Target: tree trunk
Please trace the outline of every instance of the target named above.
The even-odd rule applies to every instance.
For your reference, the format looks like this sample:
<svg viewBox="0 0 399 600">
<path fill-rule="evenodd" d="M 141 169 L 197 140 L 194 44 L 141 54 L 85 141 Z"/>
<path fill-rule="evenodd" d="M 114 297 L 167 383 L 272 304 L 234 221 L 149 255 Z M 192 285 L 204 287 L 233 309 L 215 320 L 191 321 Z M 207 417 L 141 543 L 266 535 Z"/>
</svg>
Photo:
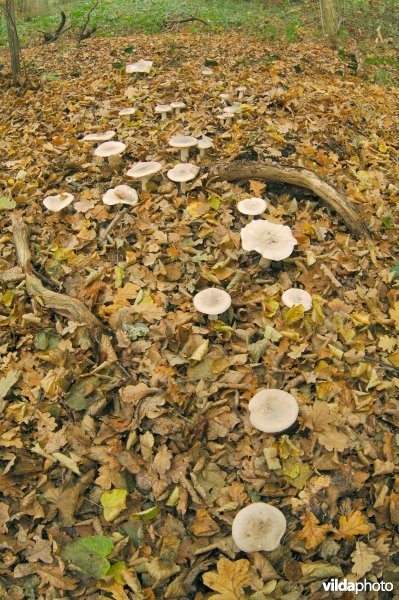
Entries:
<svg viewBox="0 0 399 600">
<path fill-rule="evenodd" d="M 16 24 L 14 0 L 6 0 L 4 7 L 5 16 L 7 25 L 8 40 L 11 62 L 12 75 L 14 84 L 18 83 L 18 79 L 21 71 L 20 60 L 20 44 Z"/>
<path fill-rule="evenodd" d="M 320 4 L 321 20 L 323 31 L 328 38 L 331 45 L 334 46 L 336 45 L 336 36 L 338 31 L 338 27 L 339 21 L 335 6 L 335 0 L 320 0 Z"/>
</svg>

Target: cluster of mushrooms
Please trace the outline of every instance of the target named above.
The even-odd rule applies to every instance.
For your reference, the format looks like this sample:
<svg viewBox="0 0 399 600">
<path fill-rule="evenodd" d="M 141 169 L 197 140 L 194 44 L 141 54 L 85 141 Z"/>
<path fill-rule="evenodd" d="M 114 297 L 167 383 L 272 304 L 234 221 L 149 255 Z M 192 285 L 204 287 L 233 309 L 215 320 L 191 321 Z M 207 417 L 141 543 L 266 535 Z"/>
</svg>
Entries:
<svg viewBox="0 0 399 600">
<path fill-rule="evenodd" d="M 261 255 L 260 265 L 267 269 L 274 262 L 282 261 L 291 255 L 297 242 L 290 227 L 272 222 L 260 217 L 267 209 L 267 201 L 261 198 L 247 198 L 237 203 L 237 210 L 248 217 L 248 222 L 240 231 L 243 251 L 255 251 Z M 271 551 L 277 548 L 286 530 L 286 518 L 278 508 L 263 502 L 255 502 L 238 511 L 232 523 L 232 538 L 242 552 Z M 278 389 L 260 389 L 248 403 L 249 421 L 254 428 L 269 434 L 277 434 L 288 430 L 296 421 L 299 410 L 296 398 L 291 394 Z M 169 141 L 169 145 L 180 152 L 180 162 L 166 172 L 171 181 L 180 183 L 182 194 L 186 189 L 186 183 L 198 176 L 199 166 L 188 162 L 190 150 L 199 149 L 199 161 L 213 144 L 206 135 L 199 139 L 189 135 L 173 135 Z M 232 301 L 231 296 L 224 289 L 209 287 L 194 295 L 193 304 L 197 311 L 208 316 L 210 321 L 216 321 L 218 317 L 230 309 Z M 92 133 L 83 137 L 81 141 L 99 143 L 93 154 L 99 159 L 108 159 L 111 168 L 120 167 L 121 156 L 126 149 L 125 143 L 114 141 L 115 131 L 111 130 L 103 133 Z M 162 171 L 163 164 L 153 161 L 137 162 L 127 170 L 126 175 L 140 183 L 142 191 L 146 191 L 147 185 L 151 178 Z M 102 199 L 106 205 L 124 204 L 135 205 L 139 200 L 137 191 L 132 187 L 122 184 L 106 191 Z M 282 293 L 282 303 L 288 307 L 301 305 L 304 311 L 311 310 L 312 299 L 309 293 L 301 289 L 291 288 Z M 43 203 L 46 208 L 55 212 L 61 211 L 73 202 L 74 196 L 68 192 L 44 198 Z M 241 109 L 239 101 L 228 106 L 229 94 L 219 94 L 224 106 L 218 118 L 229 123 Z M 170 113 L 177 115 L 187 106 L 182 101 L 155 106 L 155 113 L 160 114 L 165 121 Z M 149 73 L 153 63 L 146 60 L 141 60 L 126 66 L 126 72 L 139 76 L 143 73 Z M 135 112 L 135 108 L 125 108 L 118 112 L 120 116 L 130 118 Z M 246 87 L 237 87 L 238 101 L 242 100 Z M 202 71 L 203 76 L 211 76 L 214 70 L 207 68 Z"/>
</svg>

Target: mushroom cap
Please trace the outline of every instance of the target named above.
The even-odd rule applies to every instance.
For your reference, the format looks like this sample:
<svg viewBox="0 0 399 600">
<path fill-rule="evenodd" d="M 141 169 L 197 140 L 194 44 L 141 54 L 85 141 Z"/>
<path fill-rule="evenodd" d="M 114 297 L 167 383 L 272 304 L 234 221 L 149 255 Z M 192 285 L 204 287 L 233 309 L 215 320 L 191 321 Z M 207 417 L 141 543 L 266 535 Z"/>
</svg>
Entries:
<svg viewBox="0 0 399 600">
<path fill-rule="evenodd" d="M 224 113 L 232 116 L 242 111 L 240 105 L 231 105 L 233 106 L 228 106 L 224 107 L 223 111 Z"/>
<path fill-rule="evenodd" d="M 195 307 L 197 311 L 208 315 L 218 315 L 224 313 L 231 305 L 231 296 L 224 290 L 217 288 L 210 287 L 199 292 L 194 296 L 193 301 Z"/>
<path fill-rule="evenodd" d="M 124 143 L 116 141 L 110 141 L 102 144 L 95 149 L 94 154 L 99 157 L 108 157 L 122 154 L 126 150 L 126 146 Z"/>
<path fill-rule="evenodd" d="M 195 165 L 188 163 L 179 163 L 173 168 L 168 171 L 167 175 L 169 179 L 175 182 L 184 183 L 191 180 L 195 178 L 199 171 L 199 167 Z"/>
<path fill-rule="evenodd" d="M 153 61 L 143 60 L 145 59 L 141 59 L 135 63 L 129 64 L 126 67 L 126 73 L 149 73 L 153 64 Z"/>
<path fill-rule="evenodd" d="M 138 203 L 138 196 L 136 190 L 126 185 L 119 185 L 114 188 L 110 189 L 103 195 L 102 199 L 104 204 L 108 205 L 123 204 L 134 205 Z"/>
<path fill-rule="evenodd" d="M 235 543 L 239 549 L 245 552 L 266 551 L 273 551 L 279 546 L 281 539 L 285 532 L 287 524 L 284 514 L 277 508 L 267 503 L 259 502 L 250 504 L 239 511 L 235 517 L 232 524 L 232 536 Z"/>
<path fill-rule="evenodd" d="M 197 145 L 198 141 L 195 137 L 191 136 L 179 135 L 175 135 L 171 137 L 169 141 L 169 145 L 175 148 L 185 148 L 192 147 Z"/>
<path fill-rule="evenodd" d="M 147 161 L 145 162 L 139 162 L 133 165 L 127 172 L 127 176 L 137 179 L 145 178 L 157 173 L 162 169 L 162 164 L 158 162 Z"/>
<path fill-rule="evenodd" d="M 265 389 L 258 392 L 249 402 L 248 407 L 250 414 L 250 423 L 257 429 L 266 433 L 278 433 L 287 429 L 297 420 L 299 409 L 296 398 L 290 393 L 277 389 Z"/>
<path fill-rule="evenodd" d="M 262 213 L 266 210 L 267 203 L 264 199 L 260 198 L 251 197 L 238 202 L 237 207 L 238 211 L 243 214 L 248 215 L 258 215 Z"/>
<path fill-rule="evenodd" d="M 212 141 L 209 137 L 203 135 L 202 138 L 198 139 L 197 142 L 197 147 L 200 149 L 208 149 L 212 147 L 214 145 Z"/>
<path fill-rule="evenodd" d="M 247 87 L 245 86 L 240 86 L 236 88 L 236 91 L 242 91 L 242 92 L 246 91 Z"/>
<path fill-rule="evenodd" d="M 241 231 L 242 248 L 247 251 L 255 250 L 267 259 L 277 261 L 282 260 L 290 256 L 297 242 L 293 236 L 290 227 L 283 225 L 260 219 L 255 219 L 246 225 Z"/>
<path fill-rule="evenodd" d="M 225 100 L 229 98 L 231 96 L 227 93 L 220 93 L 219 96 L 220 98 L 225 99 Z"/>
<path fill-rule="evenodd" d="M 299 288 L 290 288 L 282 294 L 282 301 L 286 306 L 291 307 L 297 305 L 302 305 L 305 311 L 310 310 L 312 306 L 312 298 L 310 294 L 306 291 Z"/>
<path fill-rule="evenodd" d="M 172 109 L 171 105 L 157 105 L 154 107 L 154 111 L 158 113 L 166 113 L 171 111 Z"/>
<path fill-rule="evenodd" d="M 201 71 L 202 75 L 211 75 L 215 72 L 210 68 L 205 68 Z"/>
<path fill-rule="evenodd" d="M 46 197 L 43 201 L 43 205 L 49 210 L 53 212 L 58 212 L 70 205 L 74 199 L 73 195 L 67 192 L 63 193 Z"/>
<path fill-rule="evenodd" d="M 126 116 L 135 114 L 135 113 L 137 109 L 132 107 L 127 107 L 129 108 L 125 108 L 118 112 L 119 116 Z"/>
<path fill-rule="evenodd" d="M 81 141 L 92 141 L 105 142 L 111 140 L 115 135 L 115 131 L 111 130 L 110 130 L 103 133 L 97 133 L 87 134 L 87 135 L 83 137 Z"/>
<path fill-rule="evenodd" d="M 187 105 L 183 102 L 181 101 L 177 101 L 175 102 L 171 102 L 170 105 L 173 109 L 185 108 L 186 106 Z"/>
</svg>

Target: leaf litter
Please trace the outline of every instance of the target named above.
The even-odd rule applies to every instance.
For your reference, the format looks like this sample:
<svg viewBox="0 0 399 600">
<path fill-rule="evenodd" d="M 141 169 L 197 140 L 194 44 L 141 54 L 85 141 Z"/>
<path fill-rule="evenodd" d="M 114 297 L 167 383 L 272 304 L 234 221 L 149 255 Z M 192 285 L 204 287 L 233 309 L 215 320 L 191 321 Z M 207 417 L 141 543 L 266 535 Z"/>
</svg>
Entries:
<svg viewBox="0 0 399 600">
<path fill-rule="evenodd" d="M 38 594 L 44 597 L 125 598 L 317 598 L 322 580 L 345 575 L 352 581 L 371 574 L 393 582 L 399 578 L 396 527 L 399 523 L 397 367 L 398 359 L 399 298 L 395 271 L 398 188 L 398 92 L 356 79 L 333 53 L 310 42 L 281 47 L 233 35 L 212 37 L 182 34 L 136 38 L 129 61 L 147 57 L 155 62 L 149 77 L 135 81 L 114 63 L 125 64 L 131 39 L 90 40 L 79 49 L 61 45 L 58 59 L 52 46 L 25 51 L 36 71 L 37 87 L 21 94 L 5 89 L 1 100 L 2 166 L 1 170 L 0 445 L 2 449 L 0 524 L 2 554 L 1 592 L 16 600 Z M 78 141 L 87 133 L 115 129 L 127 148 L 124 164 L 151 159 L 171 166 L 177 157 L 167 143 L 172 134 L 209 135 L 215 147 L 200 162 L 201 172 L 184 197 L 168 179 L 158 175 L 104 238 L 104 231 L 120 210 L 102 204 L 104 191 L 127 182 L 123 172 L 93 161 L 93 147 Z M 353 202 L 372 235 L 372 242 L 352 237 L 337 216 L 304 190 L 255 181 L 230 184 L 211 178 L 211 165 L 238 159 L 270 160 L 307 167 L 335 184 Z M 103 324 L 105 332 L 99 337 L 91 328 L 47 311 L 27 295 L 13 246 L 9 212 L 17 211 L 29 226 L 32 263 L 46 287 L 81 299 Z M 239 230 L 248 222 L 234 207 L 249 194 L 268 197 L 268 218 L 290 225 L 299 244 L 291 258 L 265 272 L 256 255 L 240 250 Z M 271 502 L 283 511 L 289 524 L 281 546 L 273 553 L 240 554 L 231 539 L 231 523 L 238 509 L 257 501 Z M 300 405 L 299 421 L 289 434 L 274 437 L 254 430 L 249 423 L 247 402 L 262 387 L 291 390 Z M 193 309 L 192 295 L 211 284 L 229 290 L 233 307 L 213 324 Z M 247 87 L 240 114 L 228 128 L 216 119 L 221 94 L 243 85 Z M 286 308 L 280 299 L 283 290 L 299 286 L 312 294 L 313 308 L 307 313 Z M 49 214 L 41 204 L 46 195 L 73 192 L 78 208 Z M 178 117 L 161 122 L 153 106 L 177 100 L 188 106 Z M 128 121 L 119 119 L 119 110 L 130 106 L 138 108 Z M 57 72 L 57 78 L 38 82 L 41 72 Z M 212 61 L 212 76 L 201 75 L 207 61 Z"/>
</svg>

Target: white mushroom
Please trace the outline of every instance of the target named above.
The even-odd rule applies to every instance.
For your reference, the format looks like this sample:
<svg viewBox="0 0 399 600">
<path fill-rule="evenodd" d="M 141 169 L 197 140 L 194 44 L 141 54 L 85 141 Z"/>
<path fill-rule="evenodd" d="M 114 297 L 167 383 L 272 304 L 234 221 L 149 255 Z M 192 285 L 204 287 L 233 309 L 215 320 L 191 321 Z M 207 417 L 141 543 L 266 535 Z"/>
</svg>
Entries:
<svg viewBox="0 0 399 600">
<path fill-rule="evenodd" d="M 154 62 L 141 59 L 135 63 L 129 64 L 126 67 L 126 73 L 130 74 L 135 73 L 149 73 Z"/>
<path fill-rule="evenodd" d="M 161 114 L 161 120 L 167 120 L 167 114 L 170 112 L 172 112 L 172 107 L 169 105 L 156 105 L 154 109 L 155 112 L 159 114 Z"/>
<path fill-rule="evenodd" d="M 195 137 L 191 136 L 180 135 L 176 135 L 169 139 L 169 145 L 174 148 L 179 148 L 182 162 L 188 161 L 189 156 L 189 148 L 197 145 L 198 141 Z"/>
<path fill-rule="evenodd" d="M 74 198 L 73 194 L 67 193 L 63 193 L 59 194 L 46 197 L 43 201 L 43 205 L 49 210 L 53 212 L 58 212 L 62 210 L 68 206 L 73 202 Z"/>
<path fill-rule="evenodd" d="M 130 107 L 123 109 L 118 113 L 120 117 L 121 116 L 125 117 L 123 116 L 129 117 L 134 114 L 135 114 L 136 110 L 136 108 Z"/>
<path fill-rule="evenodd" d="M 227 99 L 228 101 L 230 97 L 228 93 L 221 93 L 220 92 L 219 97 L 223 102 L 224 106 L 227 106 Z"/>
<path fill-rule="evenodd" d="M 242 248 L 247 251 L 254 250 L 261 254 L 264 260 L 260 262 L 265 266 L 269 266 L 271 261 L 280 261 L 290 256 L 297 242 L 293 236 L 290 227 L 265 220 L 257 219 L 247 224 L 241 231 Z"/>
<path fill-rule="evenodd" d="M 203 135 L 201 139 L 198 139 L 197 144 L 197 146 L 199 150 L 199 154 L 200 158 L 204 157 L 206 150 L 207 150 L 213 147 L 213 143 L 211 139 Z"/>
<path fill-rule="evenodd" d="M 195 165 L 188 163 L 180 163 L 173 168 L 168 171 L 167 175 L 169 179 L 175 182 L 179 182 L 181 185 L 181 190 L 184 194 L 186 189 L 185 183 L 195 178 L 199 171 L 199 167 Z"/>
<path fill-rule="evenodd" d="M 267 207 L 267 203 L 264 199 L 260 198 L 251 197 L 240 201 L 237 205 L 238 211 L 243 214 L 253 216 L 258 215 L 264 212 Z"/>
<path fill-rule="evenodd" d="M 110 189 L 103 195 L 102 199 L 104 204 L 108 205 L 123 204 L 134 205 L 138 203 L 138 196 L 136 190 L 126 185 L 119 185 L 112 189 Z"/>
<path fill-rule="evenodd" d="M 83 137 L 81 141 L 99 142 L 103 142 L 110 141 L 115 135 L 115 131 L 111 130 L 110 130 L 103 133 L 97 133 L 89 134 Z"/>
<path fill-rule="evenodd" d="M 240 100 L 242 99 L 247 88 L 244 86 L 239 86 L 236 91 L 238 92 L 238 99 Z"/>
<path fill-rule="evenodd" d="M 223 313 L 231 307 L 231 296 L 224 290 L 217 288 L 210 287 L 199 292 L 194 296 L 193 301 L 194 305 L 198 312 L 208 315 L 210 320 L 216 320 L 218 315 Z"/>
<path fill-rule="evenodd" d="M 268 551 L 273 551 L 280 545 L 280 541 L 286 530 L 286 520 L 284 514 L 278 509 L 271 505 L 261 502 L 257 502 L 249 505 L 239 511 L 233 520 L 232 529 L 232 536 L 235 543 L 239 549 L 245 552 Z"/>
<path fill-rule="evenodd" d="M 265 389 L 258 392 L 249 402 L 248 407 L 250 414 L 250 422 L 255 428 L 267 433 L 276 433 L 284 431 L 293 425 L 297 418 L 299 410 L 296 398 L 291 394 L 278 389 Z"/>
<path fill-rule="evenodd" d="M 127 172 L 127 176 L 140 180 L 142 187 L 143 191 L 147 189 L 147 183 L 151 178 L 151 176 L 157 173 L 162 169 L 162 165 L 158 162 L 147 161 L 149 162 L 139 162 L 134 165 Z"/>
<path fill-rule="evenodd" d="M 186 108 L 186 104 L 185 103 L 181 101 L 176 101 L 178 102 L 171 102 L 170 105 L 172 109 L 177 113 L 175 114 L 180 114 L 182 109 Z"/>
<path fill-rule="evenodd" d="M 304 311 L 310 310 L 312 306 L 312 298 L 310 294 L 304 290 L 297 288 L 291 288 L 282 293 L 282 300 L 284 304 L 288 307 L 297 306 L 302 304 Z"/>
<path fill-rule="evenodd" d="M 202 75 L 206 76 L 210 76 L 210 75 L 214 74 L 214 71 L 210 68 L 205 68 L 201 71 Z"/>
<path fill-rule="evenodd" d="M 125 150 L 126 146 L 124 143 L 116 141 L 110 141 L 104 143 L 97 147 L 94 151 L 95 156 L 103 158 L 108 158 L 110 166 L 114 168 L 118 167 L 121 161 L 120 156 Z"/>
</svg>

